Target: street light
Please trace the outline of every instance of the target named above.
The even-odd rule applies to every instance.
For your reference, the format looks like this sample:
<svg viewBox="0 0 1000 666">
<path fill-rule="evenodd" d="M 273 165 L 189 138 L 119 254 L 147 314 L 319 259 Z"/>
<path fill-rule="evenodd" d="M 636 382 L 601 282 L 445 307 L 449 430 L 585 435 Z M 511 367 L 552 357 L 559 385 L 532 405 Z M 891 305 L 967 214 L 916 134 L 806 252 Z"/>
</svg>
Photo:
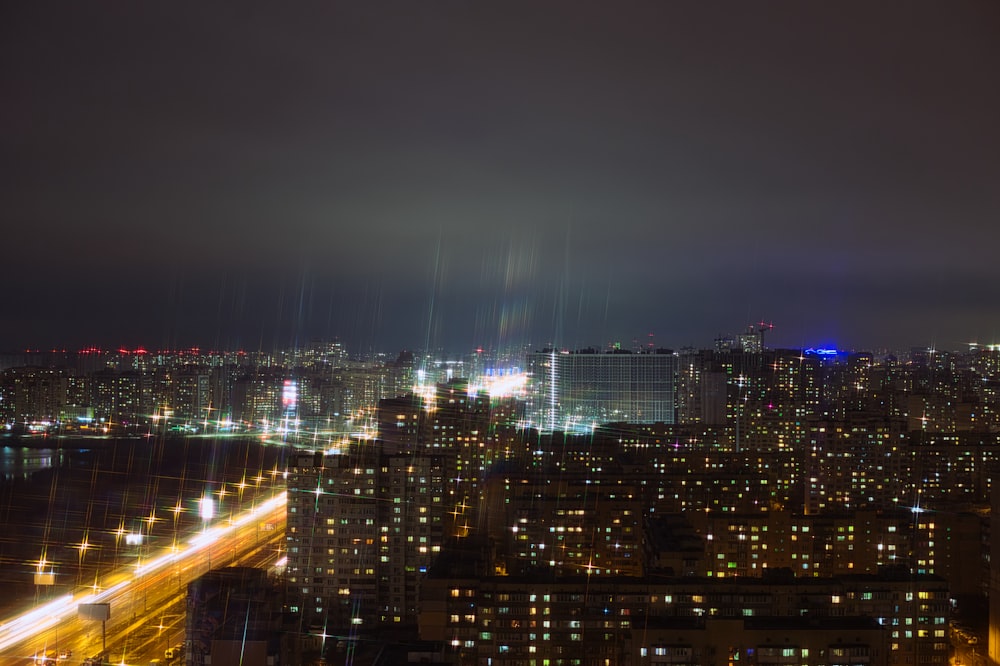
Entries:
<svg viewBox="0 0 1000 666">
<path fill-rule="evenodd" d="M 91 547 L 87 533 L 85 533 L 81 542 L 72 546 L 78 550 L 77 584 L 81 584 L 83 579 L 83 562 L 85 554 Z"/>
<path fill-rule="evenodd" d="M 199 515 L 205 523 L 211 522 L 215 515 L 215 501 L 206 494 L 199 501 Z"/>
<path fill-rule="evenodd" d="M 53 563 L 47 560 L 44 549 L 36 565 L 36 570 L 34 574 L 34 583 L 36 587 L 36 600 L 41 594 L 41 587 L 46 586 L 53 587 L 55 583 L 54 570 L 51 566 Z M 45 570 L 48 566 L 48 571 Z"/>
</svg>

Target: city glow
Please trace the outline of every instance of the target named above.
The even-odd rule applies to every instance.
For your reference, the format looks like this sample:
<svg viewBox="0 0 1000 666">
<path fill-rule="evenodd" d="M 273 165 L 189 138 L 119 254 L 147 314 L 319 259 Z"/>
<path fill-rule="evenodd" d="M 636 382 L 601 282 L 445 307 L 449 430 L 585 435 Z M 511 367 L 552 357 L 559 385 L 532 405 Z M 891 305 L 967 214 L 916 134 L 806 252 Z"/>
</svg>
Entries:
<svg viewBox="0 0 1000 666">
<path fill-rule="evenodd" d="M 506 372 L 500 372 L 483 375 L 469 385 L 468 393 L 471 397 L 485 392 L 490 398 L 522 397 L 526 394 L 528 382 L 528 375 L 516 369 Z"/>
</svg>

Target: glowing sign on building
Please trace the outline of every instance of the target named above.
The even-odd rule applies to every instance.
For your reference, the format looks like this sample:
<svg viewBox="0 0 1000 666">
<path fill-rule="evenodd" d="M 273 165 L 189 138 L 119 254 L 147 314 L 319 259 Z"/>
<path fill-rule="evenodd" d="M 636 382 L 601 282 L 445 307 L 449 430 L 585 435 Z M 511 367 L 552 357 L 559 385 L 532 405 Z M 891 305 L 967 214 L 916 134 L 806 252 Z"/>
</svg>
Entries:
<svg viewBox="0 0 1000 666">
<path fill-rule="evenodd" d="M 517 367 L 497 369 L 488 369 L 477 380 L 469 385 L 469 395 L 476 395 L 480 393 L 486 393 L 492 398 L 523 396 L 525 392 L 527 383 L 527 374 Z"/>
<path fill-rule="evenodd" d="M 282 393 L 282 407 L 286 410 L 294 410 L 297 403 L 297 382 L 294 380 L 288 379 L 284 381 Z"/>
<path fill-rule="evenodd" d="M 819 348 L 807 348 L 802 350 L 803 357 L 808 357 L 817 358 L 823 362 L 835 362 L 846 359 L 850 355 L 848 351 L 831 348 L 817 347 Z"/>
</svg>

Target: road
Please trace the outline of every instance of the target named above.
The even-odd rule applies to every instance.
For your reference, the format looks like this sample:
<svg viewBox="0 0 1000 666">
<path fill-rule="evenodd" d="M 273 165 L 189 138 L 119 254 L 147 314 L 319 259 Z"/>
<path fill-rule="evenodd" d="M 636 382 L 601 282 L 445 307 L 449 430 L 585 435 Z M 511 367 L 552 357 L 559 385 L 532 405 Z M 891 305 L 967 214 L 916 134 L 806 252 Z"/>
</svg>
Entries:
<svg viewBox="0 0 1000 666">
<path fill-rule="evenodd" d="M 952 643 L 954 650 L 950 663 L 956 666 L 985 666 L 989 663 L 987 646 L 979 644 L 977 639 L 977 643 L 971 644 L 965 639 L 953 635 Z"/>
<path fill-rule="evenodd" d="M 101 652 L 102 640 L 106 641 L 108 658 L 115 664 L 147 666 L 154 657 L 163 660 L 165 649 L 183 641 L 186 584 L 211 569 L 233 565 L 263 567 L 274 566 L 284 550 L 285 496 L 282 492 L 237 517 L 214 525 L 193 536 L 175 552 L 165 551 L 146 561 L 124 567 L 105 577 L 102 590 L 84 589 L 44 603 L 21 615 L 5 619 L 0 626 L 0 656 L 4 664 L 32 664 L 35 655 L 46 654 L 56 657 L 61 653 L 72 651 L 72 658 L 60 660 L 62 664 L 80 664 L 84 658 Z M 78 605 L 110 603 L 110 616 L 103 638 L 101 622 L 78 618 Z"/>
</svg>

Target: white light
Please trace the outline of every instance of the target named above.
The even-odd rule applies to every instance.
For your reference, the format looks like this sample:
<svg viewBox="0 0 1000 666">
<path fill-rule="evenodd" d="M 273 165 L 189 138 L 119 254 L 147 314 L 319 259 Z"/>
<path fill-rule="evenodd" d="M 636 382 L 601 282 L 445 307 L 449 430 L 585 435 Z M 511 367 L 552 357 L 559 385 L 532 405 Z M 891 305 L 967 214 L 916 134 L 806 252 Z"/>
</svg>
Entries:
<svg viewBox="0 0 1000 666">
<path fill-rule="evenodd" d="M 215 505 L 214 500 L 207 496 L 203 496 L 199 501 L 199 514 L 202 519 L 209 522 L 215 515 Z"/>
</svg>

